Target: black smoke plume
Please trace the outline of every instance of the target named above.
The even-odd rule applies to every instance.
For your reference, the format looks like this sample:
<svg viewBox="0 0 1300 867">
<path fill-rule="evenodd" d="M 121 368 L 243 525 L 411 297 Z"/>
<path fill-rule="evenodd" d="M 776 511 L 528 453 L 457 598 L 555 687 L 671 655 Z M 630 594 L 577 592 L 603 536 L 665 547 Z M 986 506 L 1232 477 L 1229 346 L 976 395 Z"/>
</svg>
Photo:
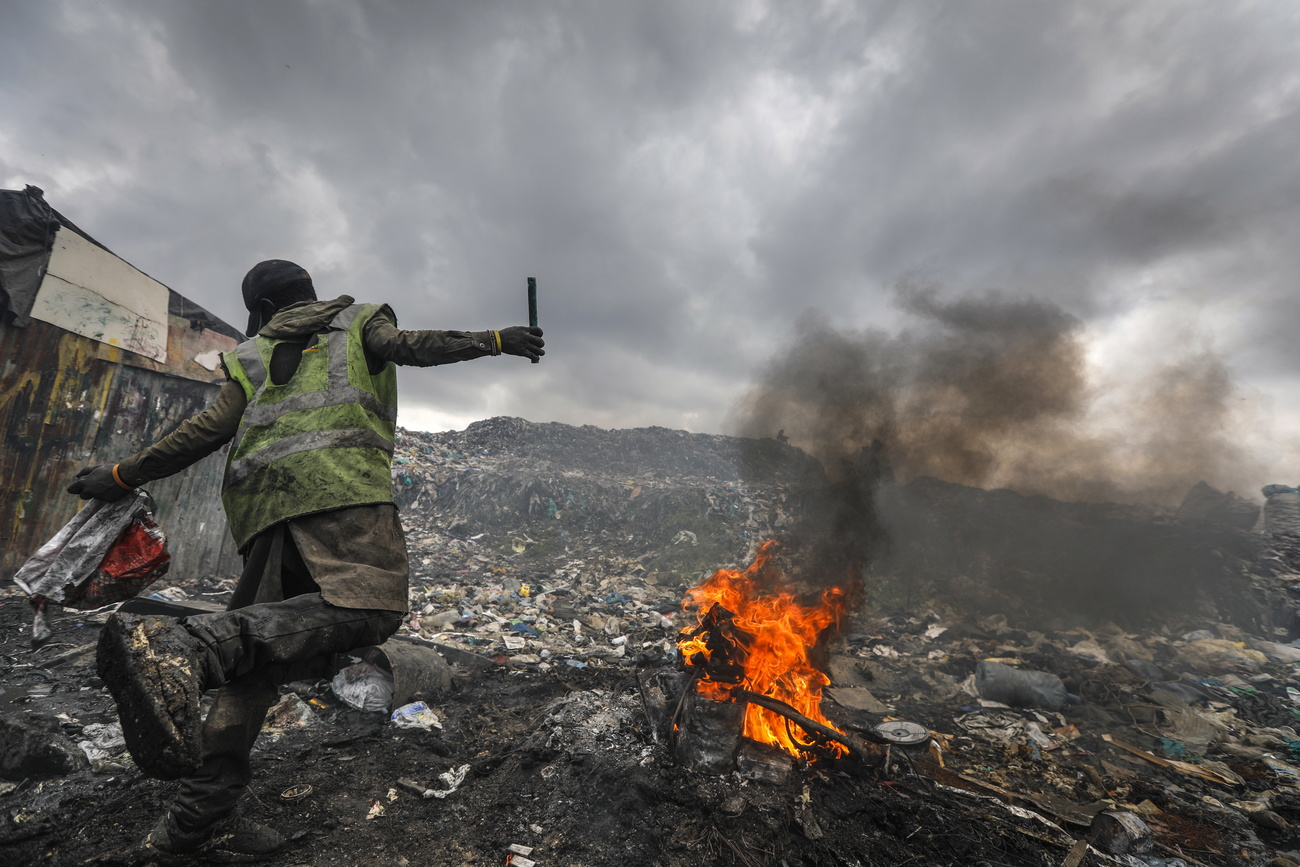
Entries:
<svg viewBox="0 0 1300 867">
<path fill-rule="evenodd" d="M 1226 365 L 1211 353 L 1194 354 L 1127 384 L 1122 394 L 1108 393 L 1088 378 L 1086 330 L 1080 320 L 1049 302 L 996 294 L 945 300 L 935 287 L 908 283 L 897 289 L 896 302 L 913 323 L 897 333 L 836 327 L 823 316 L 805 315 L 790 348 L 769 363 L 740 409 L 739 434 L 765 437 L 783 429 L 792 442 L 819 457 L 830 474 L 854 463 L 865 446 L 880 443 L 900 482 L 924 475 L 974 487 L 1003 488 L 1066 500 L 1164 503 L 1172 506 L 1199 480 L 1221 487 L 1254 483 L 1259 474 L 1235 436 L 1237 389 Z"/>
<path fill-rule="evenodd" d="M 806 316 L 790 348 L 771 361 L 743 406 L 741 433 L 753 437 L 783 435 L 820 459 L 827 475 L 826 487 L 810 498 L 806 519 L 791 534 L 802 559 L 801 578 L 810 583 L 839 583 L 847 576 L 873 576 L 877 604 L 892 596 L 891 608 L 936 600 L 970 614 L 1002 614 L 1025 625 L 1111 619 L 1122 622 L 1173 614 L 1232 610 L 1236 602 L 1215 597 L 1230 583 L 1213 548 L 1248 557 L 1250 542 L 1220 528 L 1198 528 L 1161 518 L 1150 504 L 1175 505 L 1201 479 L 1223 488 L 1258 475 L 1238 439 L 1237 389 L 1225 364 L 1211 353 L 1196 353 L 1107 391 L 1089 378 L 1087 331 L 1080 320 L 1048 302 L 994 294 L 945 301 L 935 287 L 902 285 L 895 298 L 912 323 L 898 333 L 833 327 L 824 317 Z"/>
</svg>

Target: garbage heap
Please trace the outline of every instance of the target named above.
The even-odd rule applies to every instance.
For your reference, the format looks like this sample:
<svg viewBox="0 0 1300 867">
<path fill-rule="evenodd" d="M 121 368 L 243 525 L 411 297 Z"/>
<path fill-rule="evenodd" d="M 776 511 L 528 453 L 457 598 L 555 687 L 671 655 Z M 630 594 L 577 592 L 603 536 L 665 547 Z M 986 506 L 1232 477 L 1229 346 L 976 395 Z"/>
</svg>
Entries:
<svg viewBox="0 0 1300 867">
<path fill-rule="evenodd" d="M 741 440 L 660 429 L 607 431 L 497 417 L 448 434 L 399 431 L 394 474 L 412 561 L 411 616 L 393 641 L 443 654 L 455 679 L 408 704 L 399 677 L 381 710 L 357 710 L 331 682 L 287 684 L 258 744 L 255 816 L 299 837 L 301 863 L 417 860 L 432 867 L 477 863 L 616 865 L 629 859 L 663 865 L 880 863 L 1154 867 L 1300 865 L 1300 701 L 1300 539 L 1284 514 L 1199 485 L 1180 508 L 1071 503 L 918 479 L 895 485 L 885 473 L 864 472 L 878 523 L 840 526 L 882 533 L 860 571 L 866 596 L 818 656 L 828 678 L 819 709 L 835 728 L 860 740 L 890 724 L 918 741 L 881 744 L 874 766 L 866 753 L 805 764 L 741 744 L 717 773 L 689 769 L 670 721 L 693 713 L 676 642 L 695 617 L 681 610 L 685 593 L 719 568 L 749 564 L 763 541 L 777 538 L 796 573 L 824 562 L 799 548 L 827 529 L 827 490 L 852 488 L 800 451 L 776 440 Z M 0 658 L 7 662 L 0 729 L 0 845 L 16 847 L 17 862 L 78 863 L 138 839 L 166 803 L 166 788 L 146 786 L 126 755 L 109 698 L 93 681 L 94 638 L 107 613 L 59 612 L 52 641 L 36 652 L 26 646 L 29 615 L 22 591 L 0 587 Z M 220 605 L 230 585 L 169 576 L 153 595 Z M 1270 504 L 1300 503 L 1300 491 L 1267 492 Z"/>
<path fill-rule="evenodd" d="M 412 630 L 426 638 L 545 670 L 558 663 L 573 666 L 671 659 L 682 592 L 721 565 L 742 561 L 760 542 L 788 531 L 805 511 L 804 500 L 824 483 L 820 464 L 798 449 L 772 440 L 741 439 L 656 428 L 614 431 L 496 417 L 470 425 L 464 432 L 424 433 L 399 430 L 393 481 L 407 534 L 412 568 Z"/>
<path fill-rule="evenodd" d="M 655 428 L 616 431 L 493 417 L 459 432 L 423 433 L 399 430 L 393 481 L 407 532 L 412 568 L 412 630 L 429 639 L 508 659 L 517 665 L 578 665 L 670 659 L 682 593 L 722 566 L 749 563 L 763 540 L 779 539 L 815 566 L 809 542 L 821 539 L 834 519 L 826 494 L 835 490 L 819 463 L 798 449 L 773 439 L 742 439 Z M 1290 579 L 1300 560 L 1292 551 L 1300 536 L 1263 533 L 1259 506 L 1198 484 L 1180 510 L 1144 505 L 1069 503 L 1002 490 L 987 491 L 923 477 L 899 485 L 874 478 L 865 499 L 875 504 L 874 524 L 850 532 L 882 534 L 864 567 L 869 605 L 879 610 L 948 610 L 964 616 L 1004 615 L 1014 627 L 1065 629 L 1111 622 L 1129 628 L 1174 628 L 1182 632 L 1221 622 L 1276 641 L 1300 637 L 1296 616 L 1300 598 Z"/>
<path fill-rule="evenodd" d="M 855 613 L 829 663 L 826 715 L 849 731 L 901 718 L 923 725 L 932 740 L 910 768 L 936 785 L 1001 802 L 1054 825 L 1059 846 L 1082 840 L 1091 859 L 1103 852 L 1128 864 L 1241 863 L 1300 864 L 1281 852 L 1300 848 L 1300 646 L 1296 615 L 1300 591 L 1300 537 L 1266 530 L 1258 505 L 1201 484 L 1180 507 L 1070 503 L 919 478 L 901 486 L 885 477 L 872 492 L 885 538 L 869 568 L 867 605 Z M 658 429 L 611 431 L 492 418 L 456 433 L 401 433 L 394 476 L 409 534 L 414 574 L 409 634 L 486 657 L 513 670 L 674 669 L 683 593 L 721 565 L 746 563 L 764 539 L 812 539 L 825 515 L 826 475 L 800 451 L 775 440 L 739 440 Z M 662 727 L 662 718 L 638 720 L 637 703 L 609 698 L 634 726 Z M 739 776 L 771 783 L 771 764 Z"/>
</svg>

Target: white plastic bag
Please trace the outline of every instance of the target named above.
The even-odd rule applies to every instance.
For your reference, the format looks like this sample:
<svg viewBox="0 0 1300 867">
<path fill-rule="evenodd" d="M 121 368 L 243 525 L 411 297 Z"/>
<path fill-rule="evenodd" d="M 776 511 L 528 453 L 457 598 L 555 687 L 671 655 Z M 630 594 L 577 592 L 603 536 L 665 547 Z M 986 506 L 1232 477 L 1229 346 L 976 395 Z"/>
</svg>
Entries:
<svg viewBox="0 0 1300 867">
<path fill-rule="evenodd" d="M 358 710 L 369 712 L 387 712 L 393 700 L 394 692 L 394 679 L 392 674 L 379 666 L 353 657 L 349 657 L 354 663 L 339 671 L 331 681 L 331 690 L 341 699 L 350 706 Z"/>
</svg>

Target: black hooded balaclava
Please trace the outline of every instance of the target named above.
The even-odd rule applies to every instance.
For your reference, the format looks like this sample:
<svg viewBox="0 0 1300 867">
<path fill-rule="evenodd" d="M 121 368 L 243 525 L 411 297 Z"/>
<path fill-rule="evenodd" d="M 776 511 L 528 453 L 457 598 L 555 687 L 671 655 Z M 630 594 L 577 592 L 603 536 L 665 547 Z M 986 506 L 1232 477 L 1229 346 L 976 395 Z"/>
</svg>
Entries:
<svg viewBox="0 0 1300 867">
<path fill-rule="evenodd" d="M 261 301 L 270 301 L 277 310 L 294 303 L 317 300 L 311 277 L 306 270 L 294 263 L 286 260 L 273 259 L 260 262 L 245 275 L 242 284 L 242 292 L 245 305 L 250 314 L 246 335 L 253 338 L 263 324 L 261 318 Z"/>
</svg>

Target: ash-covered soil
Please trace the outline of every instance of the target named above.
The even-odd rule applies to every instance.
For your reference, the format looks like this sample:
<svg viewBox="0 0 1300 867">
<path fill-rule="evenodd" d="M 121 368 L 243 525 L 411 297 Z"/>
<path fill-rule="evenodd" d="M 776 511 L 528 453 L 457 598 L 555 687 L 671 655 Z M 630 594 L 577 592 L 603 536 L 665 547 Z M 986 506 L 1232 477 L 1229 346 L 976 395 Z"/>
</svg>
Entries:
<svg viewBox="0 0 1300 867">
<path fill-rule="evenodd" d="M 411 614 L 399 637 L 442 649 L 456 674 L 454 691 L 434 703 L 442 728 L 408 729 L 344 705 L 323 682 L 290 685 L 257 745 L 246 813 L 294 838 L 274 863 L 290 865 L 538 865 L 1002 865 L 1169 867 L 1192 864 L 1298 867 L 1300 843 L 1300 648 L 1289 643 L 1300 634 L 1300 543 L 1153 509 L 1063 503 L 919 480 L 874 491 L 883 528 L 863 607 L 826 651 L 832 683 L 822 709 L 843 729 L 900 716 L 928 728 L 937 748 L 895 749 L 883 767 L 823 762 L 777 781 L 686 771 L 665 742 L 663 710 L 648 710 L 641 685 L 672 668 L 682 593 L 719 567 L 744 567 L 762 539 L 781 538 L 806 575 L 824 559 L 811 544 L 834 531 L 870 535 L 871 522 L 841 519 L 818 466 L 791 446 L 662 430 L 609 431 L 491 418 L 457 434 L 401 433 L 393 477 L 411 550 Z M 51 609 L 52 641 L 33 652 L 27 599 L 12 585 L 0 588 L 0 851 L 10 864 L 122 864 L 163 812 L 176 786 L 146 779 L 110 739 L 117 712 L 95 676 L 94 649 L 105 615 Z M 983 701 L 973 683 L 976 663 L 989 658 L 1058 676 L 1082 701 L 1052 712 Z M 1140 816 L 1151 836 L 1119 857 L 1088 846 L 1094 817 L 1105 810 Z M 216 574 L 198 582 L 172 575 L 150 589 L 186 602 L 224 603 L 232 582 Z M 867 492 L 840 485 L 849 502 Z"/>
<path fill-rule="evenodd" d="M 877 865 L 1059 865 L 1072 841 L 1048 824 L 989 799 L 945 788 L 895 761 L 876 778 L 859 766 L 803 770 L 780 784 L 693 773 L 676 766 L 666 745 L 655 743 L 633 667 L 534 672 L 497 665 L 457 666 L 456 692 L 438 707 L 442 730 L 397 729 L 382 715 L 346 708 L 321 684 L 295 684 L 281 714 L 270 721 L 254 753 L 256 777 L 243 805 L 249 815 L 294 837 L 293 844 L 272 863 L 288 865 L 497 865 L 505 863 L 512 844 L 532 848 L 527 857 L 541 865 Z M 129 864 L 130 850 L 160 816 L 176 785 L 149 780 L 122 756 L 39 780 L 39 772 L 0 796 L 0 851 L 10 864 Z M 87 725 L 115 718 L 111 700 L 94 676 L 93 648 L 103 617 L 66 612 L 54 617 L 55 639 L 39 652 L 27 649 L 29 617 L 24 600 L 10 595 L 0 603 L 6 717 L 76 742 Z M 462 783 L 443 799 L 422 797 L 398 783 L 405 778 L 435 790 L 450 787 L 440 775 L 469 766 Z M 305 785 L 313 792 L 300 800 L 286 800 L 281 793 Z"/>
</svg>

